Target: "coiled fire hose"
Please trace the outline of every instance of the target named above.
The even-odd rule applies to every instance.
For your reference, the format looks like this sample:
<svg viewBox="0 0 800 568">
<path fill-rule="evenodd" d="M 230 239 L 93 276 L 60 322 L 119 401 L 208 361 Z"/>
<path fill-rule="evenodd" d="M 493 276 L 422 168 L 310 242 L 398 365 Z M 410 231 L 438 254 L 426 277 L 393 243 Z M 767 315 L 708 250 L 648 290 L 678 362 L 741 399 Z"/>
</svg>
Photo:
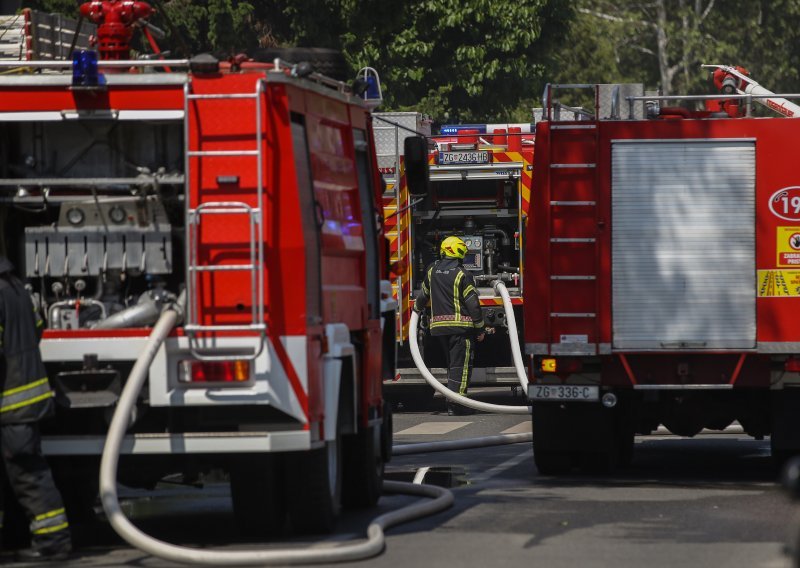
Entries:
<svg viewBox="0 0 800 568">
<path fill-rule="evenodd" d="M 357 560 L 371 557 L 381 553 L 385 546 L 384 530 L 392 526 L 436 513 L 452 506 L 454 499 L 452 492 L 441 487 L 384 480 L 383 489 L 388 493 L 396 493 L 431 498 L 431 501 L 418 502 L 380 516 L 373 520 L 368 527 L 366 541 L 331 548 L 306 550 L 292 549 L 276 550 L 220 551 L 182 547 L 161 541 L 142 532 L 128 520 L 120 506 L 116 480 L 120 449 L 138 395 L 146 379 L 153 359 L 180 316 L 178 307 L 170 306 L 162 312 L 149 337 L 143 352 L 137 360 L 125 385 L 111 421 L 102 455 L 100 471 L 100 491 L 103 508 L 111 525 L 118 534 L 131 545 L 151 555 L 174 562 L 209 565 L 240 565 L 310 564 Z"/>
<path fill-rule="evenodd" d="M 458 394 L 452 391 L 443 385 L 434 377 L 426 366 L 419 350 L 417 329 L 418 331 L 419 316 L 416 312 L 412 312 L 410 327 L 409 340 L 412 357 L 419 371 L 429 385 L 452 402 L 477 410 L 493 413 L 514 414 L 530 414 L 531 409 L 527 406 L 498 405 L 475 400 Z M 515 317 L 508 293 L 503 283 L 498 280 L 493 285 L 495 289 L 502 297 L 507 322 L 515 369 L 523 391 L 527 393 L 528 382 L 517 337 L 517 330 Z"/>
<path fill-rule="evenodd" d="M 111 525 L 118 534 L 133 547 L 159 558 L 180 563 L 221 566 L 317 564 L 360 560 L 379 555 L 385 547 L 384 531 L 393 526 L 437 513 L 452 506 L 455 498 L 450 490 L 438 486 L 392 481 L 383 481 L 383 490 L 388 493 L 425 497 L 433 500 L 413 503 L 375 518 L 367 528 L 367 540 L 326 549 L 286 549 L 222 551 L 184 547 L 165 542 L 146 534 L 131 523 L 124 513 L 119 502 L 116 479 L 121 445 L 129 423 L 130 416 L 154 358 L 168 335 L 181 317 L 181 306 L 169 305 L 162 313 L 151 333 L 142 353 L 136 362 L 123 389 L 109 427 L 101 459 L 100 474 L 100 493 L 103 508 Z M 531 441 L 531 434 L 512 434 L 473 439 L 421 444 L 408 444 L 395 447 L 394 455 L 481 447 Z"/>
</svg>

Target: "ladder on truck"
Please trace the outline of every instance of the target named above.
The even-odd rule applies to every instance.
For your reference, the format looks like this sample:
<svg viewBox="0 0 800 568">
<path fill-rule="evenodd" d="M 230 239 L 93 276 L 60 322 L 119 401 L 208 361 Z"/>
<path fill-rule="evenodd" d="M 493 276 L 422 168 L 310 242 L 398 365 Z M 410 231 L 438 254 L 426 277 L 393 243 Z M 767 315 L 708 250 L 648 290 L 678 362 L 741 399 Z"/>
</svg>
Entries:
<svg viewBox="0 0 800 568">
<path fill-rule="evenodd" d="M 264 316 L 264 254 L 263 231 L 263 127 L 261 102 L 264 84 L 258 79 L 254 93 L 195 94 L 191 90 L 191 82 L 187 82 L 184 88 L 184 114 L 186 213 L 187 269 L 185 322 L 184 331 L 189 339 L 191 354 L 201 360 L 229 360 L 232 354 L 216 355 L 200 350 L 200 335 L 217 332 L 258 332 L 259 343 L 252 353 L 243 357 L 252 360 L 259 356 L 265 346 L 267 328 Z M 191 148 L 190 125 L 190 107 L 204 102 L 236 99 L 252 99 L 255 109 L 255 147 L 238 150 L 203 150 Z M 256 207 L 242 201 L 204 201 L 199 196 L 197 205 L 192 205 L 191 188 L 192 178 L 190 168 L 192 158 L 212 159 L 229 157 L 253 157 L 256 162 Z M 251 297 L 250 323 L 204 325 L 199 321 L 198 278 L 202 272 L 237 271 L 249 274 Z M 249 226 L 249 262 L 236 264 L 201 263 L 199 259 L 200 241 L 199 237 L 202 220 L 209 215 L 223 215 L 238 219 L 246 216 Z"/>
<path fill-rule="evenodd" d="M 549 169 L 547 174 L 549 203 L 547 228 L 549 243 L 548 263 L 549 287 L 547 308 L 548 338 L 551 354 L 580 356 L 595 355 L 601 352 L 600 331 L 598 308 L 602 305 L 598 280 L 600 269 L 600 247 L 598 231 L 601 221 L 598 209 L 598 158 L 599 150 L 597 110 L 593 116 L 580 109 L 565 107 L 569 111 L 576 111 L 573 119 L 562 119 L 550 110 L 554 105 L 548 104 L 546 111 L 550 113 L 550 137 L 547 149 Z M 570 88 L 595 89 L 594 85 L 550 85 L 549 93 L 558 88 Z M 578 114 L 586 115 L 580 121 Z"/>
</svg>

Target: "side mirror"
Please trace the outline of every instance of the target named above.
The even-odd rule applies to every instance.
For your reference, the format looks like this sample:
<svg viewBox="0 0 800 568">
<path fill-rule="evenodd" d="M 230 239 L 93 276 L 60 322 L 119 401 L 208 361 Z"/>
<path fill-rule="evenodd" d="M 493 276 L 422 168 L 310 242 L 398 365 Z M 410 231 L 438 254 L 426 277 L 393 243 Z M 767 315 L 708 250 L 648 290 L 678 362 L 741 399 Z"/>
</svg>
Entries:
<svg viewBox="0 0 800 568">
<path fill-rule="evenodd" d="M 404 165 L 407 183 L 410 194 L 417 196 L 423 196 L 428 194 L 429 178 L 428 151 L 428 146 L 426 138 L 422 136 L 410 136 L 404 140 Z"/>
</svg>

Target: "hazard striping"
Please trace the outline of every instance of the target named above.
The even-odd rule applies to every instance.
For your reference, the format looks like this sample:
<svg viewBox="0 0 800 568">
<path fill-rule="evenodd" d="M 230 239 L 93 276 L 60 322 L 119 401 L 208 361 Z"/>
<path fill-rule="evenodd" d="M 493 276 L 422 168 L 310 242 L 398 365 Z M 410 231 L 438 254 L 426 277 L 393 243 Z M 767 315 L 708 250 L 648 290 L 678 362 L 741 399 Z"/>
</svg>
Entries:
<svg viewBox="0 0 800 568">
<path fill-rule="evenodd" d="M 471 422 L 451 422 L 425 422 L 406 429 L 399 432 L 395 432 L 394 435 L 433 435 L 446 434 L 453 431 L 473 423 Z"/>
<path fill-rule="evenodd" d="M 501 432 L 501 434 L 508 434 L 527 433 L 532 431 L 532 423 L 529 419 L 520 423 Z"/>
</svg>

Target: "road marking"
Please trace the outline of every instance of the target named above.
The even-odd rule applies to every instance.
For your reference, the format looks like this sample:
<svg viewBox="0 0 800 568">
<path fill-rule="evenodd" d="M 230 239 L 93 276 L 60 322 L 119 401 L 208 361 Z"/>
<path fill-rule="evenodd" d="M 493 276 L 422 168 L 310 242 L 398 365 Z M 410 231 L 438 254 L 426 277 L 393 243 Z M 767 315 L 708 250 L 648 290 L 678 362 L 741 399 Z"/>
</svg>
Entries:
<svg viewBox="0 0 800 568">
<path fill-rule="evenodd" d="M 412 483 L 417 484 L 422 484 L 424 480 L 425 476 L 430 469 L 429 465 L 418 469 L 412 482 Z"/>
<path fill-rule="evenodd" d="M 406 429 L 399 432 L 395 432 L 394 435 L 433 435 L 446 434 L 453 431 L 468 425 L 473 422 L 447 422 L 425 422 Z"/>
<path fill-rule="evenodd" d="M 507 434 L 526 433 L 532 431 L 532 424 L 531 420 L 526 420 L 516 425 L 501 432 L 501 434 Z"/>
<path fill-rule="evenodd" d="M 516 466 L 527 459 L 532 458 L 532 447 L 528 446 L 524 451 L 500 464 L 499 464 L 472 478 L 472 482 L 476 484 L 481 483 Z"/>
</svg>

